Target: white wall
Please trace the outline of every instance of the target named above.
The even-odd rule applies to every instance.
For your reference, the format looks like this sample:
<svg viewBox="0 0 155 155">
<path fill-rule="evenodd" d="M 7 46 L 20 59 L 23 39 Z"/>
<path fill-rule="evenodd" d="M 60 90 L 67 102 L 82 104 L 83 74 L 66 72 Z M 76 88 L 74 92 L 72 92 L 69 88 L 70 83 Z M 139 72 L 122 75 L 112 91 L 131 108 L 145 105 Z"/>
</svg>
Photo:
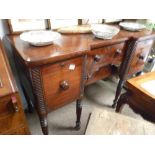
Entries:
<svg viewBox="0 0 155 155">
<path fill-rule="evenodd" d="M 6 20 L 2 19 L 0 19 L 0 38 L 2 39 L 4 35 L 9 33 L 9 30 Z"/>
</svg>

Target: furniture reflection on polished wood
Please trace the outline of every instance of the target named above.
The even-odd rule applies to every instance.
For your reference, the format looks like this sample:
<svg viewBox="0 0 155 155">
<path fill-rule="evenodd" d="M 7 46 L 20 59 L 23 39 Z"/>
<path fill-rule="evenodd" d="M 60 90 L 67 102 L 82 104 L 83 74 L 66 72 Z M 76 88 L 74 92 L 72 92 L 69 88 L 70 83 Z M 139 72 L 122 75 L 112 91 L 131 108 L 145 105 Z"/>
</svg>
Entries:
<svg viewBox="0 0 155 155">
<path fill-rule="evenodd" d="M 101 109 L 97 108 L 95 109 L 94 109 L 90 117 L 87 128 L 85 134 L 88 135 L 154 135 L 155 133 L 155 126 L 154 124 L 144 120 L 138 120 L 131 117 L 108 111 Z"/>
<path fill-rule="evenodd" d="M 16 87 L 15 82 L 12 76 L 11 71 L 8 64 L 7 59 L 2 47 L 1 40 L 0 43 L 0 63 L 1 61 L 0 70 L 0 134 L 5 134 L 10 135 L 14 134 L 21 135 L 30 134 L 25 117 L 22 107 L 21 101 Z"/>
<path fill-rule="evenodd" d="M 155 122 L 155 95 L 151 94 L 153 93 L 146 90 L 146 89 L 141 86 L 141 84 L 154 80 L 155 80 L 155 72 L 150 72 L 140 76 L 136 77 L 128 80 L 127 83 L 127 92 L 121 95 L 117 105 L 116 110 L 118 112 L 120 112 L 123 107 L 124 104 L 129 104 L 130 107 L 136 112 L 142 115 L 145 119 Z M 154 85 L 151 86 L 154 87 Z"/>
<path fill-rule="evenodd" d="M 36 47 L 32 46 L 25 42 L 20 39 L 18 35 L 13 35 L 9 36 L 7 40 L 11 43 L 15 56 L 18 67 L 21 71 L 21 82 L 24 88 L 27 78 L 27 83 L 32 86 L 34 97 L 35 95 L 35 103 L 40 119 L 41 126 L 44 134 L 48 134 L 47 114 L 51 111 L 70 102 L 77 100 L 76 112 L 77 114 L 76 129 L 80 128 L 80 120 L 82 108 L 81 102 L 84 90 L 84 86 L 105 78 L 113 74 L 113 66 L 118 67 L 125 61 L 128 66 L 126 54 L 131 51 L 127 50 L 127 45 L 131 37 L 141 38 L 148 39 L 154 39 L 155 34 L 148 30 L 146 30 L 139 32 L 129 32 L 122 29 L 113 39 L 109 40 L 105 40 L 97 39 L 91 34 L 61 35 L 61 38 L 59 40 L 55 41 L 53 45 L 42 47 Z M 133 60 L 133 64 L 131 68 L 131 72 L 137 72 L 144 67 L 142 61 L 139 60 L 138 55 L 142 52 L 136 51 L 137 53 Z M 144 46 L 148 44 L 148 42 L 144 42 Z"/>
<path fill-rule="evenodd" d="M 114 104 L 111 106 L 115 107 L 120 96 L 121 92 L 122 89 L 125 81 L 132 75 L 136 73 L 140 73 L 143 70 L 145 62 L 150 52 L 154 42 L 154 37 L 148 37 L 144 38 L 140 37 L 140 38 L 133 37 L 129 40 L 128 45 L 125 54 L 125 58 L 120 67 L 119 73 L 119 77 L 120 77 L 119 83 L 117 87 L 116 94 L 114 101 Z"/>
</svg>

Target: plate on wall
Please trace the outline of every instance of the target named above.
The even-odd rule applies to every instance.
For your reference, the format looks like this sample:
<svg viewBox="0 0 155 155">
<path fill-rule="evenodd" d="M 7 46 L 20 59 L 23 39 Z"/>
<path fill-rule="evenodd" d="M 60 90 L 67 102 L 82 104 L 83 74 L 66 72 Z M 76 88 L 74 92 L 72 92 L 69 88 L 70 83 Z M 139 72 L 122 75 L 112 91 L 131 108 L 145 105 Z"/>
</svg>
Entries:
<svg viewBox="0 0 155 155">
<path fill-rule="evenodd" d="M 134 22 L 122 22 L 118 24 L 124 29 L 130 31 L 140 31 L 146 28 L 146 26 L 142 24 Z"/>
<path fill-rule="evenodd" d="M 57 32 L 42 30 L 38 30 L 40 31 L 33 31 L 25 32 L 20 35 L 20 39 L 27 42 L 32 45 L 35 46 L 44 46 L 48 45 L 53 44 L 54 41 L 60 38 L 61 35 Z"/>
</svg>

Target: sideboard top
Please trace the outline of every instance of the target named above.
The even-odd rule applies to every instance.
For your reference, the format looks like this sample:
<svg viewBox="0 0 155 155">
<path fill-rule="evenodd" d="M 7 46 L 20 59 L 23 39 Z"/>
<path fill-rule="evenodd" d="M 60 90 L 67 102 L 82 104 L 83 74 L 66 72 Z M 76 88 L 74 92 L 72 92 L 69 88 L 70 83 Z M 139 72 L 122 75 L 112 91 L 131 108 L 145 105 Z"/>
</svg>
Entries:
<svg viewBox="0 0 155 155">
<path fill-rule="evenodd" d="M 90 51 L 90 49 L 95 47 L 98 46 L 104 46 L 113 44 L 126 41 L 131 37 L 146 37 L 151 35 L 155 36 L 155 34 L 148 30 L 144 30 L 139 32 L 131 32 L 123 30 L 120 30 L 120 31 L 116 36 L 109 40 L 104 40 L 98 39 L 93 36 L 93 34 L 75 34 L 61 35 L 61 37 L 59 40 L 55 41 L 53 45 L 46 46 L 42 47 L 37 47 L 30 45 L 26 42 L 22 41 L 19 36 L 20 35 L 11 35 L 10 34 L 9 39 L 16 50 L 17 54 L 24 60 L 26 65 L 30 66 L 34 66 L 39 65 L 50 63 L 73 57 L 84 54 Z"/>
</svg>

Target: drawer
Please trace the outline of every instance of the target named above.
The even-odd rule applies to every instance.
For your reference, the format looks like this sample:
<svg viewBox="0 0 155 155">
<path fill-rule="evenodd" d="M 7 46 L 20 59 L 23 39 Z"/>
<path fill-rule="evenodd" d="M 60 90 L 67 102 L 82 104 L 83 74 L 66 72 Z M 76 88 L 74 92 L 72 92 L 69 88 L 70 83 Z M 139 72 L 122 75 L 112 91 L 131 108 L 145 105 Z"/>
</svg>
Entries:
<svg viewBox="0 0 155 155">
<path fill-rule="evenodd" d="M 91 78 L 94 73 L 99 71 L 101 69 L 99 68 L 105 67 L 109 65 L 120 65 L 123 57 L 124 55 L 125 48 L 125 44 L 124 42 L 122 43 L 116 44 L 95 49 L 91 50 L 88 54 L 86 66 L 87 76 L 88 79 Z"/>
<path fill-rule="evenodd" d="M 124 54 L 125 48 L 125 42 L 121 43 L 108 46 L 106 46 L 104 47 L 91 50 L 88 54 L 88 60 L 89 58 L 88 63 L 96 62 L 95 63 L 95 65 L 98 66 L 105 66 L 109 64 L 114 64 L 119 62 L 120 63 Z"/>
<path fill-rule="evenodd" d="M 137 72 L 142 70 L 149 54 L 153 44 L 153 40 L 148 40 L 146 41 L 142 41 L 138 43 L 136 49 L 134 53 L 134 56 L 133 56 L 129 70 L 129 74 L 133 74 Z"/>
<path fill-rule="evenodd" d="M 73 101 L 80 97 L 82 85 L 83 65 L 84 61 L 84 57 L 80 57 L 72 59 L 65 61 L 64 61 L 46 66 L 45 66 L 41 69 L 42 73 L 42 75 L 44 94 L 45 98 L 48 109 L 48 111 L 50 111 L 62 106 L 65 104 Z"/>
</svg>

